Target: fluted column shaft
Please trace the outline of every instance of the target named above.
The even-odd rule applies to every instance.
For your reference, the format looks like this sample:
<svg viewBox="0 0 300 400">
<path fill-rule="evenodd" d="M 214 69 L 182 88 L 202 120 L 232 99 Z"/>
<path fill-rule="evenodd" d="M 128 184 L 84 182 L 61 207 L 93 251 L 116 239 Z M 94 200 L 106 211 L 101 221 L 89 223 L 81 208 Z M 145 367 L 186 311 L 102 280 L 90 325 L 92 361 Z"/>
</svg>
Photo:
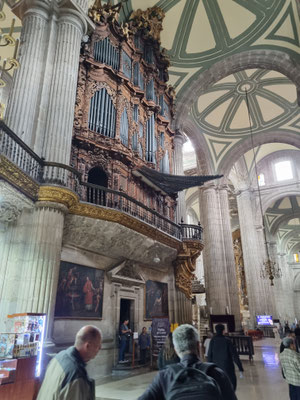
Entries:
<svg viewBox="0 0 300 400">
<path fill-rule="evenodd" d="M 50 337 L 52 328 L 53 320 L 59 269 L 63 230 L 65 207 L 54 203 L 48 203 L 38 202 L 33 211 L 27 211 L 23 212 L 14 230 L 9 253 L 6 264 L 6 273 L 4 287 L 3 286 L 0 308 L 1 315 L 6 315 L 10 313 L 22 312 L 43 313 L 47 313 L 47 326 L 46 337 Z"/>
<path fill-rule="evenodd" d="M 234 254 L 233 247 L 233 243 L 229 210 L 228 189 L 227 187 L 221 187 L 219 191 L 220 203 L 220 207 L 222 219 L 222 226 L 224 246 L 224 252 L 226 263 L 226 282 L 229 292 L 228 301 L 229 299 L 229 310 L 231 314 L 235 315 L 236 325 L 240 327 L 240 309 L 238 291 L 236 271 Z"/>
<path fill-rule="evenodd" d="M 183 164 L 183 145 L 185 141 L 185 137 L 177 130 L 173 140 L 174 145 L 173 162 L 173 175 L 184 175 Z M 176 219 L 177 223 L 180 223 L 182 219 L 186 222 L 186 215 L 185 196 L 183 191 L 178 193 L 177 201 L 176 214 Z"/>
<path fill-rule="evenodd" d="M 47 46 L 47 9 L 46 2 L 40 1 L 31 1 L 28 9 L 25 13 L 22 23 L 22 27 L 19 59 L 21 67 L 17 69 L 15 73 L 13 86 L 9 100 L 5 119 L 8 126 L 27 144 L 32 147 L 33 145 L 33 134 L 38 106 L 39 93 L 41 89 L 41 80 L 44 64 L 44 56 Z"/>
<path fill-rule="evenodd" d="M 46 160 L 68 164 L 70 158 L 72 134 L 78 70 L 81 38 L 84 30 L 84 25 L 79 13 L 69 10 L 61 10 L 59 20 L 58 18 L 57 44 L 54 63 L 53 77 L 51 87 L 47 122 L 46 125 L 46 134 L 44 144 L 43 155 Z"/>
<path fill-rule="evenodd" d="M 252 210 L 253 199 L 249 190 L 243 190 L 237 197 L 238 209 L 244 262 L 248 296 L 251 325 L 254 326 L 256 322 L 255 317 L 256 315 L 265 314 L 269 314 L 271 308 L 269 304 L 266 291 L 265 292 L 264 282 L 260 275 L 263 261 L 260 248 L 265 245 L 259 241 L 255 225 L 253 209 Z"/>
<path fill-rule="evenodd" d="M 226 190 L 219 191 L 216 187 L 211 185 L 201 189 L 200 193 L 201 215 L 204 232 L 204 248 L 203 253 L 205 282 L 207 305 L 212 310 L 212 314 L 225 314 L 228 306 L 230 313 L 235 316 L 236 329 L 240 329 L 240 313 L 239 306 L 237 282 L 235 274 L 235 268 L 231 230 L 230 226 L 228 202 Z"/>
</svg>

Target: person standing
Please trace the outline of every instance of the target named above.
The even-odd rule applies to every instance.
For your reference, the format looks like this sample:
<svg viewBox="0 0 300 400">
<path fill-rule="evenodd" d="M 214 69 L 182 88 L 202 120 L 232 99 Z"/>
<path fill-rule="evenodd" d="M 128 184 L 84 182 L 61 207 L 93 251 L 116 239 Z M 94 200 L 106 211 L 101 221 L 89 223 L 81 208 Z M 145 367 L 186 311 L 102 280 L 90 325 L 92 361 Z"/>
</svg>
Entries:
<svg viewBox="0 0 300 400">
<path fill-rule="evenodd" d="M 203 346 L 205 350 L 204 354 L 206 361 L 208 358 L 208 353 L 211 340 L 212 336 L 213 336 L 211 332 L 208 332 L 208 336 L 205 340 Z"/>
<path fill-rule="evenodd" d="M 124 319 L 120 327 L 120 339 L 119 358 L 119 363 L 123 363 L 125 362 L 124 357 L 125 359 L 125 353 L 127 342 L 128 337 L 130 337 L 131 333 L 131 329 L 128 328 L 129 321 L 128 319 Z"/>
<path fill-rule="evenodd" d="M 288 382 L 289 386 L 289 392 L 290 400 L 300 400 L 300 354 L 296 352 L 296 348 L 293 339 L 289 337 L 285 337 L 283 341 L 284 350 L 279 355 L 281 365 L 284 379 Z"/>
<path fill-rule="evenodd" d="M 75 344 L 71 347 L 58 353 L 51 361 L 48 366 L 43 383 L 38 394 L 37 400 L 95 400 L 95 384 L 93 379 L 89 378 L 85 367 L 87 362 L 96 357 L 97 354 L 101 348 L 102 336 L 101 331 L 95 326 L 88 325 L 81 328 L 76 335 Z"/>
<path fill-rule="evenodd" d="M 237 365 L 242 376 L 243 367 L 238 355 L 235 347 L 229 338 L 225 337 L 223 334 L 225 327 L 223 324 L 217 324 L 215 327 L 216 331 L 216 335 L 211 340 L 208 353 L 208 361 L 216 364 L 220 368 L 225 371 L 229 378 L 233 386 L 234 390 L 236 390 L 237 382 L 235 373 L 234 362 Z"/>
<path fill-rule="evenodd" d="M 145 364 L 146 362 L 147 350 L 151 349 L 150 348 L 150 337 L 148 333 L 147 332 L 147 328 L 145 327 L 143 327 L 141 335 L 139 335 L 139 339 L 140 355 L 140 364 Z"/>
</svg>

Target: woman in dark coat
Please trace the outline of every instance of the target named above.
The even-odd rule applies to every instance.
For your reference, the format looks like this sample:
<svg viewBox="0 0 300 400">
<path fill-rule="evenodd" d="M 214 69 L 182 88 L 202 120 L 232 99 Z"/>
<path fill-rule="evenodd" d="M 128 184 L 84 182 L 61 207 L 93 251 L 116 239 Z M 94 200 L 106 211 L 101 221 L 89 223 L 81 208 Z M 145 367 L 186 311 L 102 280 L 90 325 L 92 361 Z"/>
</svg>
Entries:
<svg viewBox="0 0 300 400">
<path fill-rule="evenodd" d="M 234 390 L 236 390 L 237 382 L 235 372 L 234 361 L 238 367 L 240 372 L 243 372 L 243 367 L 238 355 L 236 349 L 230 339 L 223 335 L 223 331 L 225 330 L 225 326 L 223 324 L 219 324 L 215 327 L 217 334 L 211 340 L 208 353 L 208 361 L 215 363 L 219 367 L 225 371 L 229 378 L 233 386 Z"/>
<path fill-rule="evenodd" d="M 169 333 L 169 334 L 166 339 L 165 343 L 163 347 L 160 351 L 158 357 L 158 367 L 160 370 L 166 367 L 167 365 L 176 363 L 180 362 L 180 358 L 177 355 L 174 348 L 172 337 L 172 333 Z"/>
</svg>

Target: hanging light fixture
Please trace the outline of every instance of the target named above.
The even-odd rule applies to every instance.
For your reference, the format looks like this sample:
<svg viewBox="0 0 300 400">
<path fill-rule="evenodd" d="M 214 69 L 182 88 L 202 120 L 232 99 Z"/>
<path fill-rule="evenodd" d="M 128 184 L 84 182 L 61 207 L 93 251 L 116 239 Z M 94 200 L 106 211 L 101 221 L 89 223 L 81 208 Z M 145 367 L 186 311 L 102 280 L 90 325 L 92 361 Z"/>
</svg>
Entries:
<svg viewBox="0 0 300 400">
<path fill-rule="evenodd" d="M 264 241 L 266 252 L 267 259 L 263 263 L 260 273 L 261 278 L 266 279 L 270 279 L 271 286 L 274 286 L 274 278 L 282 278 L 282 272 L 280 268 L 275 261 L 272 261 L 270 257 L 268 243 L 266 235 L 266 231 L 265 220 L 263 214 L 261 195 L 260 187 L 259 182 L 259 178 L 257 168 L 256 155 L 254 147 L 252 127 L 248 97 L 247 89 L 245 88 L 246 103 L 247 107 L 249 122 L 250 134 L 253 153 L 254 163 L 255 167 L 255 171 L 257 182 L 258 193 L 260 210 L 262 221 L 263 229 Z"/>
</svg>

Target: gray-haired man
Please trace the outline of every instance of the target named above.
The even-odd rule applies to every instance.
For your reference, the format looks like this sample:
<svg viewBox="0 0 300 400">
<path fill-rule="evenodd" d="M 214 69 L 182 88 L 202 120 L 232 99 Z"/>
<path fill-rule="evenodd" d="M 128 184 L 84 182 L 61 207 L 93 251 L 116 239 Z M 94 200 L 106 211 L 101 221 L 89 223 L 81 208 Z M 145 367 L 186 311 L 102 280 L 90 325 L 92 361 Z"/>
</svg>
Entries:
<svg viewBox="0 0 300 400">
<path fill-rule="evenodd" d="M 163 400 L 170 397 L 170 392 L 174 386 L 174 382 L 180 371 L 189 368 L 203 370 L 203 363 L 199 360 L 200 348 L 200 339 L 197 331 L 192 325 L 185 324 L 178 327 L 173 333 L 173 341 L 176 352 L 180 358 L 180 362 L 174 366 L 170 366 L 160 371 L 156 376 L 148 388 L 138 400 Z M 216 385 L 220 390 L 222 400 L 237 400 L 235 393 L 229 380 L 225 373 L 219 368 L 215 366 L 211 366 L 206 372 L 209 377 L 213 378 L 217 385 Z M 199 396 L 199 400 L 204 399 L 204 397 Z M 175 370 L 177 367 L 178 371 Z"/>
<path fill-rule="evenodd" d="M 284 349 L 279 355 L 280 362 L 282 367 L 284 378 L 288 382 L 289 386 L 289 392 L 290 400 L 300 400 L 300 354 L 296 352 L 296 347 L 293 339 L 289 337 L 285 337 L 282 342 Z"/>
<path fill-rule="evenodd" d="M 39 392 L 37 400 L 95 400 L 95 386 L 94 381 L 88 377 L 85 367 L 86 363 L 95 357 L 101 348 L 101 332 L 96 326 L 88 325 L 81 328 L 77 333 L 74 346 L 60 352 L 51 361 L 47 369 L 44 381 Z"/>
</svg>

